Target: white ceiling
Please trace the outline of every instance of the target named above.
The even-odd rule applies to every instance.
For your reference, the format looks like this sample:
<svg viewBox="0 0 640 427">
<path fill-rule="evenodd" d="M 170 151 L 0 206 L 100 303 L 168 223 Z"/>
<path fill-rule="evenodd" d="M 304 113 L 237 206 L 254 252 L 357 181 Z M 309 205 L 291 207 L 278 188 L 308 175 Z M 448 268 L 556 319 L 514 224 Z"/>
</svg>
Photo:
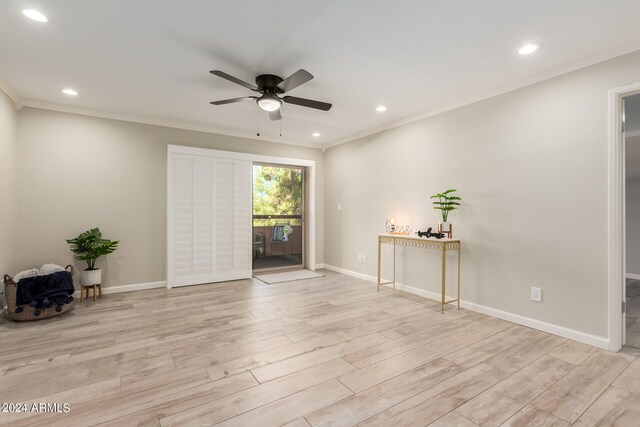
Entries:
<svg viewBox="0 0 640 427">
<path fill-rule="evenodd" d="M 320 146 L 338 142 L 424 112 L 434 111 L 531 82 L 568 70 L 640 48 L 640 0 L 485 0 L 435 1 L 329 0 L 315 1 L 105 0 L 3 0 L 0 4 L 0 76 L 26 105 L 82 111 L 139 121 L 210 130 L 228 134 L 255 137 L 258 121 L 263 139 Z M 257 74 L 270 73 L 285 77 L 302 67 L 316 77 L 290 94 L 334 103 L 329 113 L 290 105 L 283 106 L 282 138 L 278 122 L 269 122 L 267 114 L 250 102 L 215 107 L 208 101 L 249 95 L 250 91 L 207 73 L 217 68 L 251 83 Z M 518 56 L 517 49 L 527 41 L 542 41 L 545 47 L 531 56 Z M 37 8 L 50 18 L 46 25 L 28 20 L 20 12 L 26 8 Z M 73 86 L 80 94 L 76 99 L 65 96 L 59 90 Z M 388 111 L 382 114 L 375 111 L 377 104 L 387 105 Z M 322 133 L 320 139 L 310 136 L 315 131 Z"/>
</svg>

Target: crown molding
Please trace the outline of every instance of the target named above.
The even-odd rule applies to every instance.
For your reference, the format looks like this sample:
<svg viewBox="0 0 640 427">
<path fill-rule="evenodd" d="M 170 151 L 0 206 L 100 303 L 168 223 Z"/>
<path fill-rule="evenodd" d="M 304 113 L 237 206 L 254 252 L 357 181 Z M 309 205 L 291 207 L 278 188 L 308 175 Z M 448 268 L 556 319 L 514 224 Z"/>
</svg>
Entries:
<svg viewBox="0 0 640 427">
<path fill-rule="evenodd" d="M 460 99 L 444 106 L 428 110 L 396 120 L 387 123 L 377 127 L 326 143 L 322 146 L 323 150 L 337 146 L 351 141 L 378 133 L 450 111 L 497 96 L 565 74 L 575 71 L 640 50 L 640 38 L 631 41 L 559 66 L 551 68 L 497 87 Z"/>
<path fill-rule="evenodd" d="M 257 138 L 248 136 L 240 132 L 230 130 L 222 129 L 207 125 L 172 120 L 154 119 L 129 115 L 114 114 L 88 109 L 47 102 L 28 99 L 20 100 L 21 107 L 27 107 L 74 114 L 107 119 L 157 126 L 215 134 L 240 138 L 256 141 L 266 141 L 281 144 L 306 147 L 321 150 L 321 145 L 280 139 L 269 137 L 263 137 Z"/>
<path fill-rule="evenodd" d="M 11 87 L 0 77 L 0 90 L 6 94 L 14 103 L 15 104 L 17 109 L 21 105 L 21 101 L 20 98 L 15 91 L 13 91 Z"/>
</svg>

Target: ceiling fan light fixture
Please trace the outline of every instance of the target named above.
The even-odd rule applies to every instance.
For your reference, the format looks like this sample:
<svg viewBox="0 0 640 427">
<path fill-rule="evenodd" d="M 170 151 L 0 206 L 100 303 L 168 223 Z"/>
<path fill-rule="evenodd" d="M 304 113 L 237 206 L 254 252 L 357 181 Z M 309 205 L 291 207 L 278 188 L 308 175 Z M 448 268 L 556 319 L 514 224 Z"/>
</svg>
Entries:
<svg viewBox="0 0 640 427">
<path fill-rule="evenodd" d="M 257 103 L 259 107 L 268 112 L 272 112 L 277 110 L 279 110 L 283 102 L 274 95 L 266 94 L 265 95 L 257 99 Z"/>
</svg>

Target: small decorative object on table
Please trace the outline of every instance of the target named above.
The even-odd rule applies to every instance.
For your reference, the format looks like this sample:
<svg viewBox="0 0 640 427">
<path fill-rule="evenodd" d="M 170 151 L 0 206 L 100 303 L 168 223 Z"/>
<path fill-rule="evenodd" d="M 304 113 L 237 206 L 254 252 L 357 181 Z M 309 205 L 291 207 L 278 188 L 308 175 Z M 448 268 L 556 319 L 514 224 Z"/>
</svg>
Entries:
<svg viewBox="0 0 640 427">
<path fill-rule="evenodd" d="M 417 237 L 423 237 L 430 238 L 432 237 L 437 239 L 441 239 L 445 237 L 445 235 L 446 234 L 437 232 L 435 233 L 432 232 L 432 227 L 429 227 L 426 232 L 419 231 L 415 233 L 419 236 Z"/>
<path fill-rule="evenodd" d="M 95 267 L 96 260 L 101 256 L 113 253 L 117 248 L 119 241 L 114 241 L 103 239 L 100 229 L 96 227 L 81 233 L 77 238 L 66 240 L 77 260 L 81 260 L 87 262 L 87 268 L 81 274 L 81 302 L 84 298 L 84 290 L 88 299 L 89 294 L 89 288 L 93 288 L 94 295 L 93 296 L 94 302 L 96 299 L 96 289 L 101 297 L 101 269 Z"/>
<path fill-rule="evenodd" d="M 438 232 L 446 234 L 450 238 L 452 238 L 452 224 L 447 222 L 449 212 L 457 209 L 460 204 L 461 198 L 454 194 L 458 190 L 454 189 L 450 189 L 432 196 L 431 199 L 438 199 L 433 201 L 434 209 L 441 211 L 443 221 L 438 223 Z"/>
<path fill-rule="evenodd" d="M 395 219 L 396 218 L 392 217 L 389 219 L 387 219 L 385 223 L 386 227 L 386 232 L 390 234 L 409 235 L 411 231 L 411 225 L 401 226 L 395 224 Z"/>
</svg>

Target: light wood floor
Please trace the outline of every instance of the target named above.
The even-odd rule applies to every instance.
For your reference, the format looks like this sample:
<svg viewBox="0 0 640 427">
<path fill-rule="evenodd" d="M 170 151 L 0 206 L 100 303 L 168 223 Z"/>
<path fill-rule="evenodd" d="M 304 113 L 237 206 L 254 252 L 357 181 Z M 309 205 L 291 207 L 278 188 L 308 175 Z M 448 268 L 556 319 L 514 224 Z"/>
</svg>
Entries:
<svg viewBox="0 0 640 427">
<path fill-rule="evenodd" d="M 626 279 L 626 345 L 640 350 L 640 280 Z"/>
<path fill-rule="evenodd" d="M 545 426 L 640 425 L 640 361 L 635 354 L 616 354 L 468 311 L 449 308 L 442 316 L 432 302 L 386 290 L 377 295 L 373 284 L 326 271 L 327 277 L 272 285 L 249 281 L 108 295 L 96 303 L 86 301 L 69 314 L 46 321 L 21 324 L 0 319 L 0 402 L 27 402 L 70 403 L 69 414 L 0 413 L 0 423 L 15 426 L 137 425 L 314 426 L 318 425 L 441 426 Z"/>
</svg>

